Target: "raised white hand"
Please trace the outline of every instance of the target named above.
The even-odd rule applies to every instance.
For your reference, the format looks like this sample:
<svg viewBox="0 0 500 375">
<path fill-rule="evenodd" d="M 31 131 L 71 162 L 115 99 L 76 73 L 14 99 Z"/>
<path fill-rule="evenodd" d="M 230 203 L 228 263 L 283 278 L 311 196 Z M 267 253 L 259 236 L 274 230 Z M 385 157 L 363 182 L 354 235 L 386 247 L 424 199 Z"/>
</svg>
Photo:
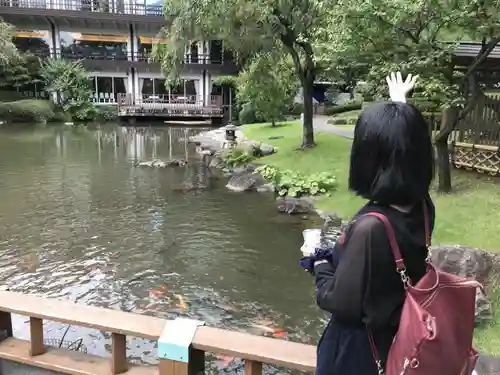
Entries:
<svg viewBox="0 0 500 375">
<path fill-rule="evenodd" d="M 404 82 L 401 74 L 402 73 L 399 72 L 395 73 L 391 73 L 390 76 L 387 76 L 386 79 L 388 85 L 391 101 L 396 102 L 401 102 L 406 103 L 406 97 L 409 91 L 413 89 L 417 80 L 419 76 L 410 74 L 409 73 Z"/>
</svg>

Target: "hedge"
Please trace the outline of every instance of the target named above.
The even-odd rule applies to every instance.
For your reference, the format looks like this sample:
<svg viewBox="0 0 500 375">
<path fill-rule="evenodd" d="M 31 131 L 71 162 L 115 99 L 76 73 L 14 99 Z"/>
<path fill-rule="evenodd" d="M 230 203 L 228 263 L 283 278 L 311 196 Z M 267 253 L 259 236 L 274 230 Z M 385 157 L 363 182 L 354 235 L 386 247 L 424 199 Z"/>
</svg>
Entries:
<svg viewBox="0 0 500 375">
<path fill-rule="evenodd" d="M 28 100 L 21 100 L 10 102 L 0 102 L 0 121 L 15 122 L 38 123 L 44 123 L 51 120 L 54 116 L 53 104 L 48 100 L 26 99 Z"/>
<path fill-rule="evenodd" d="M 357 103 L 352 103 L 344 105 L 328 107 L 325 108 L 325 115 L 330 116 L 341 113 L 356 110 L 358 110 L 362 108 L 362 103 L 360 102 L 355 102 Z"/>
</svg>

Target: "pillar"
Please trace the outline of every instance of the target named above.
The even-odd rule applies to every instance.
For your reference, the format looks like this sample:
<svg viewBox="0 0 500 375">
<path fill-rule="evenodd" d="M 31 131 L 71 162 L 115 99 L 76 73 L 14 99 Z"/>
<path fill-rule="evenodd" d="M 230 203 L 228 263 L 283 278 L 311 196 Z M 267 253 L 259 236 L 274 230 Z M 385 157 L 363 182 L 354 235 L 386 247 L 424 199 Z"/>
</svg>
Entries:
<svg viewBox="0 0 500 375">
<path fill-rule="evenodd" d="M 183 318 L 176 318 L 167 322 L 161 335 L 158 341 L 158 356 L 160 360 L 159 367 L 159 375 L 193 375 L 204 371 L 204 352 L 192 348 L 192 341 L 198 327 L 204 325 L 204 322 L 200 321 Z"/>
<path fill-rule="evenodd" d="M 133 52 L 137 51 L 133 48 L 134 38 L 133 25 L 130 25 L 129 28 L 128 32 L 127 45 L 127 59 L 130 61 L 134 61 L 135 59 L 135 53 Z"/>
<path fill-rule="evenodd" d="M 205 45 L 204 51 L 205 59 L 205 63 L 210 63 L 210 45 L 209 41 L 204 41 L 204 47 Z"/>
<path fill-rule="evenodd" d="M 212 86 L 211 75 L 207 72 L 206 71 L 204 86 L 205 97 L 205 101 L 206 105 L 210 104 Z"/>
<path fill-rule="evenodd" d="M 60 58 L 61 56 L 61 49 L 60 30 L 58 24 L 56 23 L 53 28 L 54 36 L 53 41 L 54 39 L 55 45 L 54 47 L 55 51 L 55 56 L 56 58 Z"/>
</svg>

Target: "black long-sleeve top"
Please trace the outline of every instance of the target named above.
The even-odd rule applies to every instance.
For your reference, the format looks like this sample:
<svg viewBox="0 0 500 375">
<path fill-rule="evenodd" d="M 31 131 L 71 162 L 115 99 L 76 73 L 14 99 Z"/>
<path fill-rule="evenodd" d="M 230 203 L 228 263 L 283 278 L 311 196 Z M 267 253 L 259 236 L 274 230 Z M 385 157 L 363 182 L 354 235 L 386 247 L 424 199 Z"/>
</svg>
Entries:
<svg viewBox="0 0 500 375">
<path fill-rule="evenodd" d="M 389 220 L 394 229 L 399 247 L 406 265 L 408 275 L 414 284 L 424 275 L 426 268 L 425 260 L 427 255 L 423 206 L 417 203 L 410 212 L 403 212 L 389 206 L 381 206 L 373 203 L 369 203 L 360 210 L 347 230 L 343 243 L 338 242 L 334 248 L 335 257 L 341 260 L 337 263 L 321 263 L 315 266 L 314 272 L 316 281 L 317 301 L 319 307 L 331 313 L 334 320 L 338 322 L 363 326 L 367 325 L 372 330 L 377 342 L 377 332 L 388 330 L 395 333 L 399 323 L 401 310 L 404 300 L 404 289 L 400 276 L 397 272 L 394 259 L 383 222 L 372 216 L 362 216 L 368 212 L 378 212 L 384 214 Z M 430 231 L 434 226 L 434 206 L 429 196 L 425 201 L 428 208 Z M 380 353 L 384 358 L 386 353 Z"/>
</svg>

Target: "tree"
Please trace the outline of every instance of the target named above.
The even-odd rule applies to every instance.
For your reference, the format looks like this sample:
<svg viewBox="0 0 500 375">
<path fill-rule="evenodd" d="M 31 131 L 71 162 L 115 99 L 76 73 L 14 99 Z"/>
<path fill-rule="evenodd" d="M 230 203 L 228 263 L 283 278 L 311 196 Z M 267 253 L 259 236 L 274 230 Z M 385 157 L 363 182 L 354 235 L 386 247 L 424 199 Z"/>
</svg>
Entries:
<svg viewBox="0 0 500 375">
<path fill-rule="evenodd" d="M 70 114 L 74 119 L 83 120 L 93 119 L 96 114 L 96 110 L 91 100 L 93 94 L 89 83 L 90 78 L 81 61 L 73 62 L 62 59 L 48 59 L 43 65 L 41 71 L 41 76 L 48 92 L 53 92 L 57 93 L 58 99 L 57 104 L 61 107 L 63 111 Z"/>
<path fill-rule="evenodd" d="M 244 70 L 238 75 L 237 82 L 237 98 L 240 104 L 249 103 L 255 110 L 257 117 L 266 119 L 266 121 L 271 121 L 273 127 L 283 116 L 284 112 L 291 106 L 298 89 L 299 85 L 298 81 L 291 65 L 283 56 L 276 57 L 271 53 L 263 53 L 255 56 Z"/>
<path fill-rule="evenodd" d="M 34 84 L 40 81 L 40 74 L 41 64 L 39 59 L 35 56 L 31 54 L 21 54 L 19 57 L 12 59 L 3 68 L 0 72 L 0 88 L 3 88 L 19 90 L 28 85 Z"/>
<path fill-rule="evenodd" d="M 430 100 L 445 109 L 441 128 L 435 138 L 438 155 L 439 181 L 439 190 L 446 192 L 451 191 L 451 171 L 447 144 L 449 136 L 459 121 L 472 110 L 480 93 L 480 88 L 476 79 L 479 68 L 499 41 L 500 21 L 500 0 L 485 2 L 481 0 L 455 0 L 451 2 L 443 0 L 404 0 L 396 2 L 389 0 L 365 0 L 361 2 L 355 2 L 348 0 L 339 0 L 330 11 L 330 19 L 339 32 L 331 36 L 330 43 L 324 49 L 335 49 L 336 53 L 351 58 L 355 56 L 357 50 L 359 60 L 370 63 L 370 68 L 365 77 L 369 84 L 369 91 L 377 97 L 388 95 L 384 79 L 389 72 L 399 70 L 405 73 L 415 73 L 421 75 L 419 90 L 415 92 L 415 96 Z M 463 36 L 482 41 L 480 50 L 467 66 L 458 66 L 454 58 L 457 42 Z"/>
<path fill-rule="evenodd" d="M 333 4 L 333 0 L 211 0 L 198 1 L 165 0 L 165 8 L 167 25 L 159 39 L 167 39 L 168 43 L 155 45 L 153 52 L 156 60 L 161 62 L 162 70 L 169 76 L 176 76 L 181 68 L 186 48 L 195 40 L 222 40 L 225 46 L 235 52 L 242 59 L 261 53 L 272 51 L 288 55 L 292 59 L 295 72 L 302 87 L 304 100 L 304 120 L 302 148 L 314 147 L 313 116 L 313 85 L 317 70 L 314 47 L 316 39 L 324 35 L 324 28 L 328 21 L 326 9 Z"/>
<path fill-rule="evenodd" d="M 10 61 L 14 60 L 19 57 L 19 53 L 15 45 L 12 40 L 12 33 L 14 28 L 10 24 L 4 23 L 0 17 L 0 66 L 4 66 L 10 62 Z"/>
</svg>

